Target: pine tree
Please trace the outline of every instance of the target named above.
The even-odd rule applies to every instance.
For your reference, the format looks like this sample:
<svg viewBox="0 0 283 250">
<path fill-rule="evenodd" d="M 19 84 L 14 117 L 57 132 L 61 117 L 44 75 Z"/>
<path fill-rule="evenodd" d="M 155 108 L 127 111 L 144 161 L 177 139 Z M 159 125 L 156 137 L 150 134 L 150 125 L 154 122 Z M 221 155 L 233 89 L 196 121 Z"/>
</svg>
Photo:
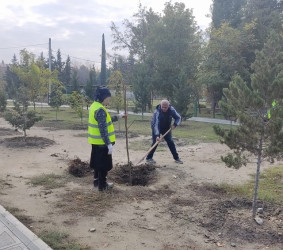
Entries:
<svg viewBox="0 0 283 250">
<path fill-rule="evenodd" d="M 66 93 L 68 93 L 68 88 L 70 87 L 71 81 L 71 72 L 72 68 L 71 67 L 71 62 L 69 54 L 68 56 L 65 64 L 64 71 L 62 80 L 64 87 L 65 85 Z"/>
<path fill-rule="evenodd" d="M 75 68 L 75 70 L 73 70 L 71 82 L 72 84 L 72 92 L 77 91 L 75 92 L 79 92 L 79 81 L 78 76 L 78 72 Z"/>
<path fill-rule="evenodd" d="M 212 26 L 217 29 L 220 28 L 222 23 L 226 22 L 228 23 L 234 28 L 238 27 L 241 23 L 241 21 L 243 18 L 243 10 L 247 0 L 232 0 L 228 1 L 226 0 L 213 0 L 212 9 Z"/>
<path fill-rule="evenodd" d="M 58 77 L 59 81 L 63 82 L 64 77 L 63 73 L 64 65 L 65 64 L 62 60 L 61 53 L 60 49 L 58 49 L 57 54 L 57 59 L 55 61 L 55 68 L 58 72 Z"/>
<path fill-rule="evenodd" d="M 100 84 L 102 85 L 105 85 L 106 81 L 106 55 L 105 44 L 104 33 L 102 36 L 102 48 L 101 65 L 100 80 Z"/>
<path fill-rule="evenodd" d="M 230 153 L 222 159 L 228 167 L 238 168 L 246 164 L 248 159 L 244 156 L 245 152 L 249 152 L 257 157 L 257 168 L 255 182 L 253 202 L 253 217 L 255 217 L 257 204 L 258 187 L 261 163 L 265 160 L 273 161 L 275 158 L 279 159 L 283 159 L 283 47 L 282 34 L 278 34 L 272 33 L 269 39 L 262 50 L 256 52 L 256 59 L 252 66 L 254 72 L 251 77 L 251 88 L 246 84 L 239 75 L 234 76 L 233 80 L 230 82 L 229 89 L 224 89 L 224 98 L 220 103 L 220 107 L 228 116 L 238 118 L 240 124 L 237 128 L 226 131 L 218 126 L 214 127 L 216 133 L 222 138 L 221 142 L 226 144 L 234 151 L 234 155 Z"/>
<path fill-rule="evenodd" d="M 88 78 L 85 88 L 86 97 L 87 96 L 89 100 L 93 100 L 94 94 L 94 87 L 97 83 L 96 78 L 96 72 L 94 66 L 93 67 L 89 72 L 89 80 Z"/>
</svg>

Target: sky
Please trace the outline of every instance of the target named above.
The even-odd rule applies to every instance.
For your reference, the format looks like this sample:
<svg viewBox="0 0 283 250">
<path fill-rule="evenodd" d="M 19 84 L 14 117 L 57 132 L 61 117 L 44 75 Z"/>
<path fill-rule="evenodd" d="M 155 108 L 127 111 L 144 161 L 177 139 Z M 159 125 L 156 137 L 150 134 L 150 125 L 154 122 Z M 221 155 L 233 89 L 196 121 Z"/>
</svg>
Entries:
<svg viewBox="0 0 283 250">
<path fill-rule="evenodd" d="M 133 14 L 137 12 L 139 3 L 148 9 L 151 7 L 155 12 L 162 13 L 165 4 L 169 0 L 61 0 L 0 0 L 0 62 L 10 63 L 14 54 L 19 58 L 19 51 L 25 48 L 37 56 L 42 52 L 47 59 L 48 55 L 48 46 L 49 38 L 51 38 L 52 55 L 56 57 L 57 50 L 60 49 L 64 62 L 69 54 L 72 63 L 76 64 L 93 65 L 100 70 L 102 34 L 104 33 L 105 37 L 106 52 L 110 54 L 114 54 L 110 26 L 113 21 L 118 27 L 123 28 L 122 23 L 124 19 L 132 20 Z M 203 30 L 208 26 L 211 20 L 208 16 L 210 7 L 212 0 L 178 0 L 185 3 L 186 8 L 193 9 L 193 14 L 198 25 Z M 170 1 L 174 3 L 177 1 Z"/>
</svg>

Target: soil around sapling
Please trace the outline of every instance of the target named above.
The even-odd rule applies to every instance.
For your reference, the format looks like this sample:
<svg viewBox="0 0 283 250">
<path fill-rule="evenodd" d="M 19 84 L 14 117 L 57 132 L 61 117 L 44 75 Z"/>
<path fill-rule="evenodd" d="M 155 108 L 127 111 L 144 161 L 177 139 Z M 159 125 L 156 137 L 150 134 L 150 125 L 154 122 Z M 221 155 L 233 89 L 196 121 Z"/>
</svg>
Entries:
<svg viewBox="0 0 283 250">
<path fill-rule="evenodd" d="M 132 166 L 134 165 L 130 162 L 131 163 L 123 165 L 117 164 L 109 173 L 109 178 L 114 181 L 120 184 L 123 184 L 135 186 L 147 186 L 154 183 L 157 179 L 157 175 L 156 166 L 151 164 L 144 164 L 137 166 Z"/>
<path fill-rule="evenodd" d="M 20 137 L 16 137 L 6 138 L 0 141 L 0 143 L 7 147 L 8 148 L 45 148 L 49 146 L 51 146 L 55 144 L 55 141 L 51 140 L 47 138 L 41 137 L 32 137 L 26 136 L 28 137 L 21 136 Z"/>
<path fill-rule="evenodd" d="M 83 161 L 78 157 L 77 157 L 74 159 L 69 161 L 68 170 L 69 174 L 73 175 L 75 177 L 84 177 L 92 174 L 92 170 L 89 165 L 89 162 L 85 161 Z"/>
</svg>

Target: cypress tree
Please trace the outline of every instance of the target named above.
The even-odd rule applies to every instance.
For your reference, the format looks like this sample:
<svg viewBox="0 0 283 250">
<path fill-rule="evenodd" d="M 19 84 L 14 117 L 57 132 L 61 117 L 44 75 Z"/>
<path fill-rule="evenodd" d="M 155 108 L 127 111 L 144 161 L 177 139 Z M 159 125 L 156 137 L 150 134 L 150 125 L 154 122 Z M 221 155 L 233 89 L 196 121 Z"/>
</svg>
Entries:
<svg viewBox="0 0 283 250">
<path fill-rule="evenodd" d="M 102 36 L 102 48 L 101 65 L 100 80 L 101 85 L 105 85 L 106 81 L 106 55 L 105 44 L 104 33 Z"/>
</svg>

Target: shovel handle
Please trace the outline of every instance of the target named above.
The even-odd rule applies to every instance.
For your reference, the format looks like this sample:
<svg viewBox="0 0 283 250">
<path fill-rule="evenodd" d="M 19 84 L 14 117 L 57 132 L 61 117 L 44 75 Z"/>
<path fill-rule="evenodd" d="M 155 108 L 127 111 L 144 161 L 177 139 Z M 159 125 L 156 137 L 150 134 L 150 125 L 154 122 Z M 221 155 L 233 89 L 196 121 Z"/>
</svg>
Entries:
<svg viewBox="0 0 283 250">
<path fill-rule="evenodd" d="M 153 148 L 157 146 L 166 135 L 170 132 L 172 128 L 168 128 L 170 129 L 165 133 L 162 135 L 161 136 L 159 140 L 155 142 L 153 146 L 151 146 L 151 147 L 146 153 L 135 165 L 137 165 L 143 161 L 147 155 L 151 152 Z"/>
</svg>

